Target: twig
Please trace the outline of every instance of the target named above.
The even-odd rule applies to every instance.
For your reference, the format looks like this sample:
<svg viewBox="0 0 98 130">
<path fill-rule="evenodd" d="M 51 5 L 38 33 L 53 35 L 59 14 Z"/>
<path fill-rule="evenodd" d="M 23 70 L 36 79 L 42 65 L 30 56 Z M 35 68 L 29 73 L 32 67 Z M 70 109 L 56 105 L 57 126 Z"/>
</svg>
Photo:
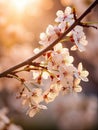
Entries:
<svg viewBox="0 0 98 130">
<path fill-rule="evenodd" d="M 39 52 L 39 53 L 28 59 L 23 62 L 21 62 L 21 63 L 16 65 L 9 69 L 1 73 L 0 74 L 0 78 L 5 77 L 7 77 L 8 74 L 10 74 L 16 70 L 24 66 L 29 65 L 32 63 L 33 65 L 32 61 L 33 61 L 49 50 L 51 50 L 53 47 L 54 46 L 65 36 L 77 25 L 78 25 L 83 18 L 88 14 L 89 14 L 94 7 L 98 4 L 98 0 L 95 0 L 88 8 L 81 16 L 77 19 L 76 20 L 70 27 L 71 28 L 69 28 L 57 39 L 51 44 L 44 49 Z"/>
<path fill-rule="evenodd" d="M 80 24 L 80 26 L 88 28 L 91 27 L 95 29 L 98 29 L 98 27 L 93 25 L 89 25 L 88 23 L 84 23 L 80 22 L 79 26 Z"/>
</svg>

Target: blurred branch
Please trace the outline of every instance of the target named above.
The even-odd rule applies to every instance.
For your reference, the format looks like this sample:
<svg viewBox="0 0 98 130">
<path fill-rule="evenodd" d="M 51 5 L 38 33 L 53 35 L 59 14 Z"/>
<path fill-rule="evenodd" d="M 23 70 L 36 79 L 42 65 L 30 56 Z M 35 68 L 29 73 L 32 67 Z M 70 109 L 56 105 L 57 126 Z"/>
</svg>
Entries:
<svg viewBox="0 0 98 130">
<path fill-rule="evenodd" d="M 32 65 L 30 64 L 34 65 L 35 65 L 35 63 L 33 64 L 33 62 L 31 61 L 33 61 L 39 57 L 46 52 L 52 49 L 53 47 L 54 46 L 65 36 L 72 30 L 75 26 L 80 24 L 82 19 L 88 14 L 89 14 L 94 7 L 98 4 L 98 0 L 95 0 L 88 8 L 81 16 L 77 19 L 76 20 L 70 27 L 71 28 L 69 28 L 57 39 L 51 44 L 44 49 L 39 52 L 39 53 L 28 59 L 23 62 L 21 62 L 21 63 L 16 65 L 9 69 L 1 73 L 0 74 L 0 78 L 5 77 L 7 77 L 8 74 L 13 74 L 15 70 L 16 70 L 22 67 L 28 65 Z"/>
</svg>

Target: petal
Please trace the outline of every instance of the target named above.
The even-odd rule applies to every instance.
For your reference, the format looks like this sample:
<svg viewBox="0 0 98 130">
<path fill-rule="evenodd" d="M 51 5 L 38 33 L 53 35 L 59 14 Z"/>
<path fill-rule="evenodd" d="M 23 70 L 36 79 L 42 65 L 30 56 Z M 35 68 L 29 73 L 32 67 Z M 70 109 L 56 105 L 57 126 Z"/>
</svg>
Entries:
<svg viewBox="0 0 98 130">
<path fill-rule="evenodd" d="M 62 21 L 58 26 L 61 30 L 61 33 L 64 33 L 66 25 L 66 24 L 67 23 Z"/>
<path fill-rule="evenodd" d="M 89 81 L 87 77 L 81 77 L 83 76 L 80 77 L 83 81 L 88 82 Z"/>
<path fill-rule="evenodd" d="M 79 86 L 81 79 L 77 78 L 76 78 L 74 82 L 76 87 L 78 84 Z"/>
<path fill-rule="evenodd" d="M 74 60 L 75 59 L 71 56 L 68 56 L 67 61 L 68 64 L 71 64 Z"/>
<path fill-rule="evenodd" d="M 82 91 L 82 87 L 78 85 L 78 86 L 74 88 L 74 91 L 77 92 L 81 92 Z"/>
<path fill-rule="evenodd" d="M 48 25 L 47 30 L 46 28 L 46 33 L 49 37 L 50 36 L 55 34 L 54 27 L 52 25 Z"/>
<path fill-rule="evenodd" d="M 81 52 L 85 51 L 85 47 L 81 44 L 78 44 L 78 50 Z"/>
<path fill-rule="evenodd" d="M 66 15 L 70 15 L 72 11 L 72 8 L 68 6 L 67 8 L 66 6 L 65 13 Z"/>
<path fill-rule="evenodd" d="M 71 47 L 72 52 L 73 51 L 76 51 L 77 50 L 77 46 L 75 45 Z"/>
<path fill-rule="evenodd" d="M 54 47 L 54 51 L 56 51 L 60 50 L 61 52 L 62 48 L 62 44 L 60 43 L 56 44 Z"/>
<path fill-rule="evenodd" d="M 58 16 L 63 17 L 64 15 L 63 11 L 62 10 L 58 10 L 56 14 Z"/>
<path fill-rule="evenodd" d="M 40 49 L 38 48 L 36 48 L 33 50 L 34 54 L 38 54 L 40 51 Z"/>
<path fill-rule="evenodd" d="M 38 108 L 34 109 L 35 108 L 30 108 L 27 112 L 26 114 L 30 115 L 28 116 L 30 117 L 34 117 L 34 116 L 38 111 L 39 113 L 39 109 Z"/>
<path fill-rule="evenodd" d="M 43 80 L 44 79 L 48 79 L 49 75 L 49 73 L 45 71 L 44 71 L 42 75 Z"/>
<path fill-rule="evenodd" d="M 78 70 L 80 73 L 83 69 L 83 66 L 81 62 L 78 64 Z"/>
<path fill-rule="evenodd" d="M 46 107 L 48 106 L 42 105 L 37 106 L 41 109 L 45 110 L 49 108 Z"/>
<path fill-rule="evenodd" d="M 47 36 L 44 32 L 40 34 L 40 38 L 41 40 L 45 40 L 47 37 Z"/>
<path fill-rule="evenodd" d="M 82 71 L 81 74 L 82 77 L 87 77 L 89 74 L 89 72 L 85 70 L 86 71 Z"/>
</svg>

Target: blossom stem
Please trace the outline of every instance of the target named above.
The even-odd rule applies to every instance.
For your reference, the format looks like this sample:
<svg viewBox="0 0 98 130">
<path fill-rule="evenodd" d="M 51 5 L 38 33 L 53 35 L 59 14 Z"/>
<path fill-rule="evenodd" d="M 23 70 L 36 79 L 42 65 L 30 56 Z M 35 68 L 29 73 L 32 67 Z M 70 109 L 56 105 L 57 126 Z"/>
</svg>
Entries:
<svg viewBox="0 0 98 130">
<path fill-rule="evenodd" d="M 98 24 L 98 22 L 84 22 L 84 23 L 89 25 L 94 24 Z"/>
<path fill-rule="evenodd" d="M 30 88 L 25 84 L 25 80 L 20 78 L 16 75 L 9 75 L 12 77 L 17 80 L 21 82 L 21 84 L 25 86 L 29 92 L 31 92 Z M 22 80 L 23 80 L 23 81 L 22 82 Z"/>
<path fill-rule="evenodd" d="M 0 78 L 5 77 L 7 77 L 7 75 L 12 73 L 16 70 L 24 66 L 28 65 L 33 64 L 32 61 L 33 61 L 39 57 L 46 52 L 50 50 L 63 38 L 77 25 L 79 25 L 81 21 L 86 15 L 90 13 L 93 8 L 98 4 L 98 0 L 95 0 L 88 8 L 80 17 L 76 19 L 76 20 L 63 34 L 57 39 L 55 41 L 49 45 L 44 49 L 39 52 L 39 53 L 28 59 L 23 62 L 20 63 L 16 65 L 11 68 L 10 68 L 7 70 L 1 73 L 0 74 Z"/>
</svg>

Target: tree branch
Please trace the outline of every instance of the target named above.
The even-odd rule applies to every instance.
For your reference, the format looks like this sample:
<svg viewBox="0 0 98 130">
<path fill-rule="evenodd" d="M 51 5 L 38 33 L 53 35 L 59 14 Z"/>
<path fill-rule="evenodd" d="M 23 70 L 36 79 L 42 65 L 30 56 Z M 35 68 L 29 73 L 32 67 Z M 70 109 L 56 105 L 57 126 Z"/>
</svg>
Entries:
<svg viewBox="0 0 98 130">
<path fill-rule="evenodd" d="M 32 60 L 33 61 L 39 57 L 44 53 L 47 52 L 47 51 L 52 49 L 53 47 L 54 46 L 65 36 L 77 25 L 79 25 L 80 21 L 88 14 L 89 14 L 94 7 L 98 4 L 98 0 L 95 0 L 88 8 L 81 16 L 77 19 L 76 20 L 70 27 L 71 28 L 69 28 L 57 39 L 51 44 L 44 49 L 39 52 L 39 53 L 28 59 L 23 62 L 21 62 L 21 63 L 16 65 L 9 69 L 1 73 L 0 74 L 0 78 L 5 77 L 7 77 L 8 74 L 10 74 L 16 70 L 24 66 L 28 65 L 32 63 L 33 66 Z"/>
</svg>

